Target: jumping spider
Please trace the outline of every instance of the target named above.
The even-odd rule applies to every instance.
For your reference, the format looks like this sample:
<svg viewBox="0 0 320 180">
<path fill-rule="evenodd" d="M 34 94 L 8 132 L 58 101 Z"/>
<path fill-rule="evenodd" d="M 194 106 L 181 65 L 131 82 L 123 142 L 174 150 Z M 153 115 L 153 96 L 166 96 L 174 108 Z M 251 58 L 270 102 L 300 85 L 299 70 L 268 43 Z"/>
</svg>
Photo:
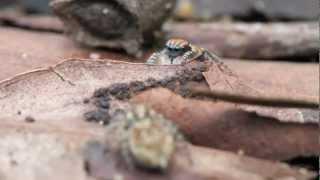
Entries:
<svg viewBox="0 0 320 180">
<path fill-rule="evenodd" d="M 216 55 L 203 48 L 198 47 L 183 39 L 171 39 L 167 41 L 167 42 L 164 49 L 158 52 L 153 53 L 149 58 L 147 61 L 147 64 L 158 64 L 162 65 L 167 64 L 185 64 L 194 60 L 200 61 L 209 60 L 217 62 L 220 62 L 221 59 Z"/>
</svg>

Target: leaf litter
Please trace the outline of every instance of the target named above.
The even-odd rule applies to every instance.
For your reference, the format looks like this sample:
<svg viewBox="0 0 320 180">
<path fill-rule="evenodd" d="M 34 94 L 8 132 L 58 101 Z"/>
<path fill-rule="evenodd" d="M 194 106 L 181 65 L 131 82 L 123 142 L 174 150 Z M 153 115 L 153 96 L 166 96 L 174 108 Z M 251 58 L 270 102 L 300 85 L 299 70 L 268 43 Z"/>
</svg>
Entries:
<svg viewBox="0 0 320 180">
<path fill-rule="evenodd" d="M 1 140 L 1 145 L 5 144 L 4 148 L 31 147 L 30 151 L 23 148 L 16 152 L 16 156 L 26 156 L 37 147 L 31 144 L 36 144 L 40 149 L 44 147 L 43 141 L 52 142 L 53 146 L 44 151 L 48 153 L 49 160 L 39 161 L 45 164 L 49 161 L 54 165 L 48 165 L 48 171 L 57 176 L 67 177 L 65 172 L 60 168 L 55 168 L 64 164 L 65 169 L 76 171 L 81 179 L 86 179 L 83 169 L 82 155 L 73 154 L 81 148 L 88 139 L 103 139 L 103 134 L 107 133 L 104 128 L 96 124 L 84 121 L 86 113 L 100 111 L 100 115 L 106 116 L 111 108 L 110 118 L 103 117 L 107 122 L 118 109 L 125 109 L 131 105 L 127 100 L 134 96 L 135 101 L 148 92 L 135 97 L 140 92 L 157 87 L 165 87 L 188 98 L 188 92 L 184 87 L 184 82 L 195 81 L 205 85 L 204 78 L 205 76 L 210 88 L 216 88 L 217 84 L 225 90 L 235 90 L 245 93 L 259 92 L 252 84 L 248 85 L 247 81 L 241 81 L 235 76 L 230 77 L 222 72 L 213 70 L 216 66 L 211 66 L 211 70 L 202 76 L 202 72 L 207 70 L 193 64 L 186 68 L 181 66 L 152 66 L 114 61 L 80 60 L 68 60 L 50 68 L 38 70 L 13 77 L 0 83 L 1 127 L 1 132 L 7 135 L 13 142 Z M 187 108 L 190 100 L 186 99 L 179 103 L 169 103 L 180 97 L 169 92 L 160 91 L 160 99 L 164 102 L 159 103 L 155 96 L 142 103 L 153 104 L 153 108 L 175 122 L 194 144 L 210 147 L 210 149 L 201 148 L 190 145 L 191 152 L 186 153 L 192 157 L 196 165 L 190 167 L 187 162 L 185 153 L 178 153 L 178 158 L 173 161 L 178 164 L 173 177 L 178 179 L 186 176 L 180 174 L 188 172 L 189 177 L 233 179 L 239 174 L 230 174 L 230 168 L 234 168 L 241 174 L 242 179 L 268 177 L 295 177 L 299 179 L 309 179 L 313 174 L 305 170 L 300 170 L 284 167 L 284 165 L 227 153 L 212 149 L 212 147 L 267 159 L 286 160 L 298 156 L 306 156 L 318 154 L 316 131 L 314 121 L 302 121 L 295 116 L 286 119 L 273 111 L 267 115 L 276 119 L 265 117 L 245 111 L 247 109 L 226 103 L 216 103 L 200 101 L 204 105 L 198 105 Z M 40 177 L 47 177 L 45 172 L 36 173 L 37 169 L 20 159 L 12 158 L 6 166 L 10 171 L 18 164 L 21 169 L 25 169 Z M 275 174 L 265 174 L 257 169 L 271 168 L 270 166 L 278 168 Z M 55 143 L 62 148 L 61 154 L 51 153 L 49 149 L 55 149 Z M 31 143 L 24 146 L 21 140 L 27 135 L 31 137 Z M 8 175 L 6 170 L 1 169 L 0 173 L 6 178 L 12 177 L 20 179 L 13 174 Z M 217 164 L 221 166 L 215 167 L 217 162 L 214 158 L 228 158 Z M 229 161 L 240 162 L 236 167 L 230 167 Z M 43 153 L 34 153 L 36 159 L 47 155 Z M 34 119 L 33 123 L 23 122 L 30 117 Z M 40 132 L 46 138 L 37 140 Z M 3 153 L 5 160 L 11 152 Z M 129 173 L 133 178 L 142 175 Z M 27 58 L 32 59 L 37 58 L 32 56 Z M 98 149 L 97 155 L 102 151 Z M 109 157 L 113 159 L 117 155 Z M 64 159 L 64 155 L 70 157 Z M 0 161 L 1 164 L 8 161 Z M 106 166 L 112 166 L 113 162 Z M 105 166 L 97 166 L 101 169 Z M 211 171 L 216 167 L 217 171 Z M 227 163 L 224 167 L 222 162 Z M 251 137 L 255 138 L 254 142 Z M 291 134 L 296 138 L 292 138 Z"/>
</svg>

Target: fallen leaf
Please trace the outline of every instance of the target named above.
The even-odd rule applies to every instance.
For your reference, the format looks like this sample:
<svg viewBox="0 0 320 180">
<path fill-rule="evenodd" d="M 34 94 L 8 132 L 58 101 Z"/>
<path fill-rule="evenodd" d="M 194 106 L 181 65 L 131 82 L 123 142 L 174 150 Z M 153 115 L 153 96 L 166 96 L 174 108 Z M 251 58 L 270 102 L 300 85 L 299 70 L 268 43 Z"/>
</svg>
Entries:
<svg viewBox="0 0 320 180">
<path fill-rule="evenodd" d="M 66 172 L 56 166 L 71 168 L 69 165 L 76 161 L 76 168 L 82 167 L 81 160 L 76 154 L 88 139 L 99 139 L 104 133 L 103 127 L 98 124 L 85 122 L 83 114 L 95 108 L 92 103 L 84 103 L 84 100 L 91 97 L 96 89 L 103 87 L 107 87 L 119 83 L 127 83 L 139 81 L 143 82 L 151 78 L 158 81 L 175 75 L 186 68 L 182 66 L 155 66 L 143 64 L 126 63 L 117 61 L 87 60 L 68 60 L 49 68 L 38 70 L 19 75 L 7 80 L 0 82 L 0 133 L 2 138 L 0 140 L 0 171 L 5 178 L 14 179 L 27 179 L 47 177 L 46 173 L 53 174 L 57 177 L 65 176 Z M 50 162 L 55 162 L 63 164 L 54 166 Z M 75 156 L 76 160 L 71 159 Z M 77 172 L 78 168 L 73 170 Z"/>
<path fill-rule="evenodd" d="M 211 90 L 223 91 L 232 94 L 239 94 L 245 96 L 245 95 L 258 97 L 281 97 L 285 99 L 318 99 L 319 85 L 319 79 L 314 75 L 319 74 L 318 68 L 313 64 L 305 65 L 289 63 L 280 63 L 256 62 L 252 61 L 248 62 L 242 62 L 233 60 L 232 62 L 226 61 L 226 64 L 234 71 L 236 75 L 231 75 L 220 71 L 216 66 L 212 66 L 210 70 L 204 74 Z M 239 106 L 248 111 L 253 111 L 265 116 L 273 117 L 282 121 L 289 122 L 297 122 L 306 123 L 304 122 L 318 123 L 319 119 L 316 115 L 317 114 L 316 110 L 276 108 L 273 108 L 257 106 L 239 105 Z M 283 71 L 286 69 L 290 69 L 290 71 Z"/>
<path fill-rule="evenodd" d="M 62 119 L 66 117 L 81 117 L 85 110 L 89 110 L 93 108 L 93 104 L 85 104 L 83 99 L 92 97 L 95 90 L 104 87 L 108 87 L 114 84 L 127 84 L 138 81 L 143 82 L 153 79 L 155 81 L 159 81 L 178 76 L 179 72 L 183 71 L 187 68 L 197 67 L 199 64 L 190 64 L 187 66 L 157 66 L 142 64 L 122 62 L 118 61 L 78 60 L 68 60 L 49 68 L 37 70 L 14 77 L 0 83 L 0 107 L 1 117 L 12 117 L 16 119 L 23 119 L 28 116 L 38 119 L 42 117 L 53 119 Z"/>
<path fill-rule="evenodd" d="M 319 152 L 320 147 L 318 141 L 318 129 L 317 124 L 304 123 L 282 122 L 278 120 L 257 115 L 256 113 L 251 113 L 240 109 L 237 105 L 219 102 L 210 102 L 206 101 L 185 99 L 165 89 L 154 89 L 140 94 L 133 98 L 133 103 L 140 103 L 148 105 L 159 113 L 163 114 L 167 118 L 174 121 L 181 129 L 191 142 L 198 145 L 216 148 L 245 154 L 251 156 L 268 159 L 279 160 L 285 160 L 300 156 L 316 156 Z"/>
<path fill-rule="evenodd" d="M 120 53 L 103 50 L 91 49 L 80 47 L 62 34 L 48 33 L 49 32 L 25 31 L 20 29 L 1 27 L 0 30 L 0 43 L 5 45 L 0 47 L 0 57 L 5 60 L 0 67 L 0 81 L 11 77 L 18 74 L 38 68 L 45 68 L 56 64 L 64 59 L 73 58 L 105 59 L 110 59 L 133 60 L 129 57 Z"/>
</svg>

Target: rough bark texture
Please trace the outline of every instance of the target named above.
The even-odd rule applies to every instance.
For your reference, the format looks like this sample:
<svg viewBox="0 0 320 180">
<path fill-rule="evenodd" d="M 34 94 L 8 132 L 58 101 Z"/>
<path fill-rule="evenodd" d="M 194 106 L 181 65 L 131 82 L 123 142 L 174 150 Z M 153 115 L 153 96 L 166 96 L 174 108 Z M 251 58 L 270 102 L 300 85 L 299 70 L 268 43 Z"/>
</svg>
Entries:
<svg viewBox="0 0 320 180">
<path fill-rule="evenodd" d="M 286 60 L 313 61 L 317 60 L 318 39 L 319 39 L 317 23 L 313 22 L 302 22 L 300 23 L 272 23 L 268 24 L 260 23 L 251 24 L 241 23 L 183 23 L 179 23 L 171 24 L 166 27 L 168 34 L 167 38 L 174 37 L 181 37 L 186 39 L 201 47 L 203 47 L 215 52 L 224 57 L 251 59 Z M 58 20 L 52 17 L 30 16 L 23 16 L 12 13 L 0 13 L 0 22 L 5 25 L 32 30 L 62 33 L 63 29 L 62 23 Z"/>
<path fill-rule="evenodd" d="M 236 23 L 210 23 L 204 24 L 186 23 L 170 25 L 167 30 L 169 34 L 169 37 L 182 37 L 189 40 L 195 44 L 208 49 L 224 57 L 254 59 L 287 59 L 308 61 L 312 60 L 316 61 L 318 49 L 318 27 L 316 23 L 276 23 L 270 24 L 256 23 L 252 24 Z"/>
</svg>

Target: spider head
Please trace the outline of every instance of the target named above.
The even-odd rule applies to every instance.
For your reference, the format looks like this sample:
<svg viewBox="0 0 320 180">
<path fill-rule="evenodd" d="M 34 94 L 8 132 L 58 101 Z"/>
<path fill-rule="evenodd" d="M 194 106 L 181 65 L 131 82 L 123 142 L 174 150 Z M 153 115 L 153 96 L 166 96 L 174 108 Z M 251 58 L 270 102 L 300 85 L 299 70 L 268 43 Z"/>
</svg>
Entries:
<svg viewBox="0 0 320 180">
<path fill-rule="evenodd" d="M 181 39 L 169 39 L 166 44 L 166 48 L 168 55 L 171 60 L 173 60 L 178 57 L 181 56 L 183 56 L 184 53 L 191 50 L 191 48 L 189 42 L 185 40 Z"/>
</svg>

